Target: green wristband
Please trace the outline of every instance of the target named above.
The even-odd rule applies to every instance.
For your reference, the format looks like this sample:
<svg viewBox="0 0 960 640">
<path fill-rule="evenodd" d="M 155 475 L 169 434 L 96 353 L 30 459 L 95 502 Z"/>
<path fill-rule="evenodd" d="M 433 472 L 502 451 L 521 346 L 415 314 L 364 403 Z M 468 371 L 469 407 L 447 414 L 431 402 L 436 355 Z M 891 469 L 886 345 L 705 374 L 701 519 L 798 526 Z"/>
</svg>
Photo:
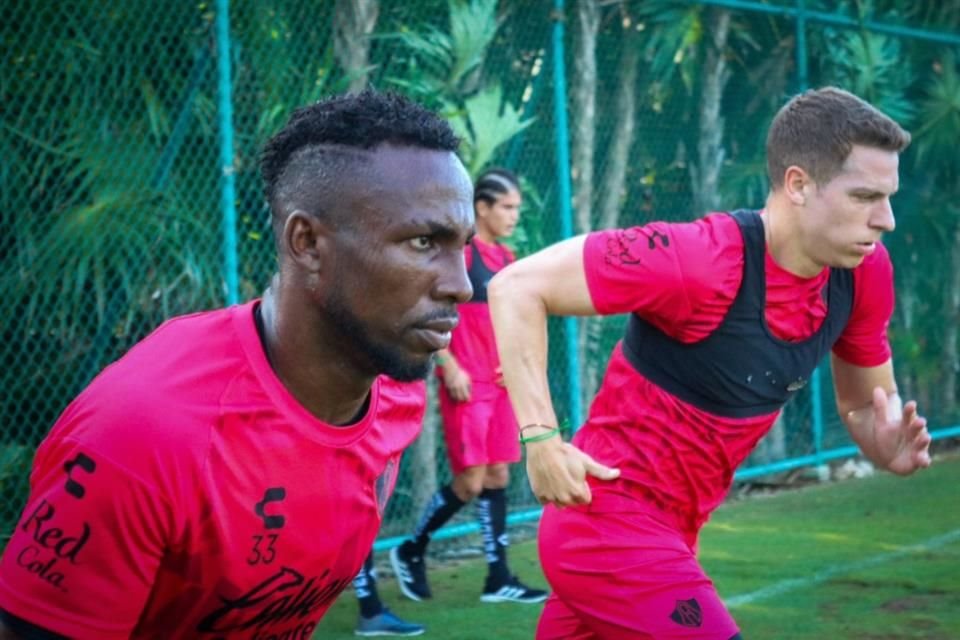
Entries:
<svg viewBox="0 0 960 640">
<path fill-rule="evenodd" d="M 526 438 L 521 434 L 519 439 L 521 444 L 543 441 L 551 438 L 560 434 L 559 428 L 552 428 L 550 431 Z"/>
</svg>

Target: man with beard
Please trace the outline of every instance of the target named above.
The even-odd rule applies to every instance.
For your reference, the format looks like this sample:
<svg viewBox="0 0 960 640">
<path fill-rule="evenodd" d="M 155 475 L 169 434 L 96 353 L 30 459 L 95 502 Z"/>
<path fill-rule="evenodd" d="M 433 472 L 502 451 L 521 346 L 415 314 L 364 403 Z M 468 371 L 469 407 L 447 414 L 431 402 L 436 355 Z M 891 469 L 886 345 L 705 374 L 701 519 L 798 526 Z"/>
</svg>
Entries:
<svg viewBox="0 0 960 640">
<path fill-rule="evenodd" d="M 462 255 L 474 225 L 470 179 L 455 154 L 459 141 L 444 120 L 400 96 L 370 92 L 333 98 L 299 109 L 265 147 L 261 166 L 279 254 L 279 272 L 261 299 L 225 309 L 171 319 L 98 376 L 66 409 L 38 450 L 32 474 L 30 496 L 0 564 L 0 638 L 307 638 L 337 595 L 358 573 L 377 533 L 386 501 L 394 487 L 401 451 L 418 435 L 424 406 L 423 382 L 435 352 L 447 346 L 457 320 L 456 307 L 472 295 Z"/>
</svg>

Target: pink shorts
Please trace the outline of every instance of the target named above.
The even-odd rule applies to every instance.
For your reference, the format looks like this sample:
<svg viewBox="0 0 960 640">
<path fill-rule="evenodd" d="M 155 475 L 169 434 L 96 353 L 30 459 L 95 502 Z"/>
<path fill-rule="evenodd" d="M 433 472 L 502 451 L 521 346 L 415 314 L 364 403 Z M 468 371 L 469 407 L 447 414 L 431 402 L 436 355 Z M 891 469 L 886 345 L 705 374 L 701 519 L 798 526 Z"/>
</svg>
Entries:
<svg viewBox="0 0 960 640">
<path fill-rule="evenodd" d="M 518 438 L 518 426 L 506 390 L 502 387 L 493 383 L 474 382 L 471 387 L 471 401 L 459 402 L 453 400 L 441 383 L 439 397 L 441 414 L 450 465 L 453 473 L 457 476 L 469 467 L 502 463 L 516 463 L 522 458 Z"/>
<path fill-rule="evenodd" d="M 691 639 L 728 640 L 738 633 L 738 627 L 724 606 L 713 585 L 697 561 L 693 550 L 681 532 L 648 513 L 595 513 L 586 508 L 571 507 L 560 510 L 549 505 L 544 509 L 539 532 L 539 551 L 544 572 L 553 590 L 541 616 L 536 636 L 537 640 L 561 640 Z"/>
</svg>

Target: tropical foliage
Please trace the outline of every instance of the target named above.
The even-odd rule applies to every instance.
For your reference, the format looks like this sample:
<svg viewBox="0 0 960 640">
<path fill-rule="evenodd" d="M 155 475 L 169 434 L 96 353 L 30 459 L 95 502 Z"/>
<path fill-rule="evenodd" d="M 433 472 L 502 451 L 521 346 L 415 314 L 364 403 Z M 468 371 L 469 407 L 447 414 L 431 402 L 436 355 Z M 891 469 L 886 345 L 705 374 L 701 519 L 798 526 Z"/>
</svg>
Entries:
<svg viewBox="0 0 960 640">
<path fill-rule="evenodd" d="M 960 4 L 935 0 L 806 0 L 810 11 L 850 18 L 847 25 L 808 22 L 805 55 L 799 57 L 796 24 L 788 15 L 720 9 L 690 0 L 567 0 L 565 16 L 554 13 L 553 3 L 516 0 L 413 0 L 407 1 L 233 0 L 229 17 L 233 159 L 225 168 L 219 160 L 223 127 L 215 11 L 211 3 L 37 3 L 15 0 L 4 5 L 0 127 L 0 214 L 7 230 L 0 240 L 0 283 L 11 312 L 0 323 L 1 469 L 17 468 L 66 403 L 95 373 L 168 316 L 225 303 L 221 178 L 227 173 L 235 180 L 240 296 L 249 299 L 264 287 L 275 267 L 269 226 L 257 172 L 257 149 L 295 107 L 366 81 L 409 93 L 446 114 L 465 140 L 462 156 L 473 173 L 492 163 L 508 165 L 523 176 L 527 206 L 515 242 L 524 254 L 560 238 L 553 69 L 565 72 L 571 129 L 589 125 L 572 143 L 584 145 L 575 176 L 587 227 L 638 224 L 656 218 L 687 220 L 702 213 L 705 177 L 717 169 L 716 207 L 761 207 L 766 193 L 762 145 L 766 124 L 785 97 L 799 90 L 798 60 L 806 62 L 808 85 L 839 84 L 868 98 L 914 131 L 914 143 L 903 159 L 898 230 L 889 241 L 897 268 L 899 302 L 892 329 L 901 381 L 940 425 L 958 422 L 960 294 L 960 45 L 868 28 L 873 23 L 960 34 Z M 622 323 L 616 319 L 596 326 L 580 345 L 586 390 L 595 383 Z M 796 433 L 809 427 L 809 414 L 803 404 L 797 407 Z M 566 381 L 555 374 L 556 399 L 564 411 Z M 8 494 L 11 473 L 2 471 L 0 494 Z"/>
</svg>

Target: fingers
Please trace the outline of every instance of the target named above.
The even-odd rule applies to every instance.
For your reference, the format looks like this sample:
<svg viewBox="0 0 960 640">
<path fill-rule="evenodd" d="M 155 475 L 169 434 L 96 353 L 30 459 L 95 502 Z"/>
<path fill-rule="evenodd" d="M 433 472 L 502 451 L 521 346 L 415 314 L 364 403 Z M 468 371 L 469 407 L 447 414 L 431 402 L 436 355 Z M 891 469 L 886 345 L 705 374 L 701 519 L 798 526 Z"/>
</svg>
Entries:
<svg viewBox="0 0 960 640">
<path fill-rule="evenodd" d="M 452 399 L 459 402 L 469 402 L 471 395 L 471 388 L 469 383 L 464 383 L 460 384 L 454 384 L 448 387 L 448 391 Z"/>
<path fill-rule="evenodd" d="M 603 480 L 613 480 L 620 476 L 620 469 L 609 467 L 599 463 L 586 454 L 584 454 L 584 465 L 586 473 L 596 478 Z"/>
<path fill-rule="evenodd" d="M 903 406 L 902 419 L 904 425 L 911 425 L 918 416 L 917 403 L 914 401 L 909 401 Z"/>
<path fill-rule="evenodd" d="M 930 466 L 931 460 L 929 449 L 932 439 L 926 427 L 926 419 L 922 417 L 916 416 L 914 406 L 914 415 L 907 427 L 907 439 L 913 450 L 913 459 L 915 464 L 919 467 L 924 468 Z"/>
<path fill-rule="evenodd" d="M 589 504 L 592 500 L 592 492 L 587 480 L 588 475 L 603 480 L 610 480 L 619 477 L 620 471 L 601 464 L 569 443 L 564 443 L 550 463 L 545 465 L 538 464 L 532 467 L 528 456 L 528 475 L 537 500 L 542 504 L 553 504 L 560 507 Z"/>
</svg>

